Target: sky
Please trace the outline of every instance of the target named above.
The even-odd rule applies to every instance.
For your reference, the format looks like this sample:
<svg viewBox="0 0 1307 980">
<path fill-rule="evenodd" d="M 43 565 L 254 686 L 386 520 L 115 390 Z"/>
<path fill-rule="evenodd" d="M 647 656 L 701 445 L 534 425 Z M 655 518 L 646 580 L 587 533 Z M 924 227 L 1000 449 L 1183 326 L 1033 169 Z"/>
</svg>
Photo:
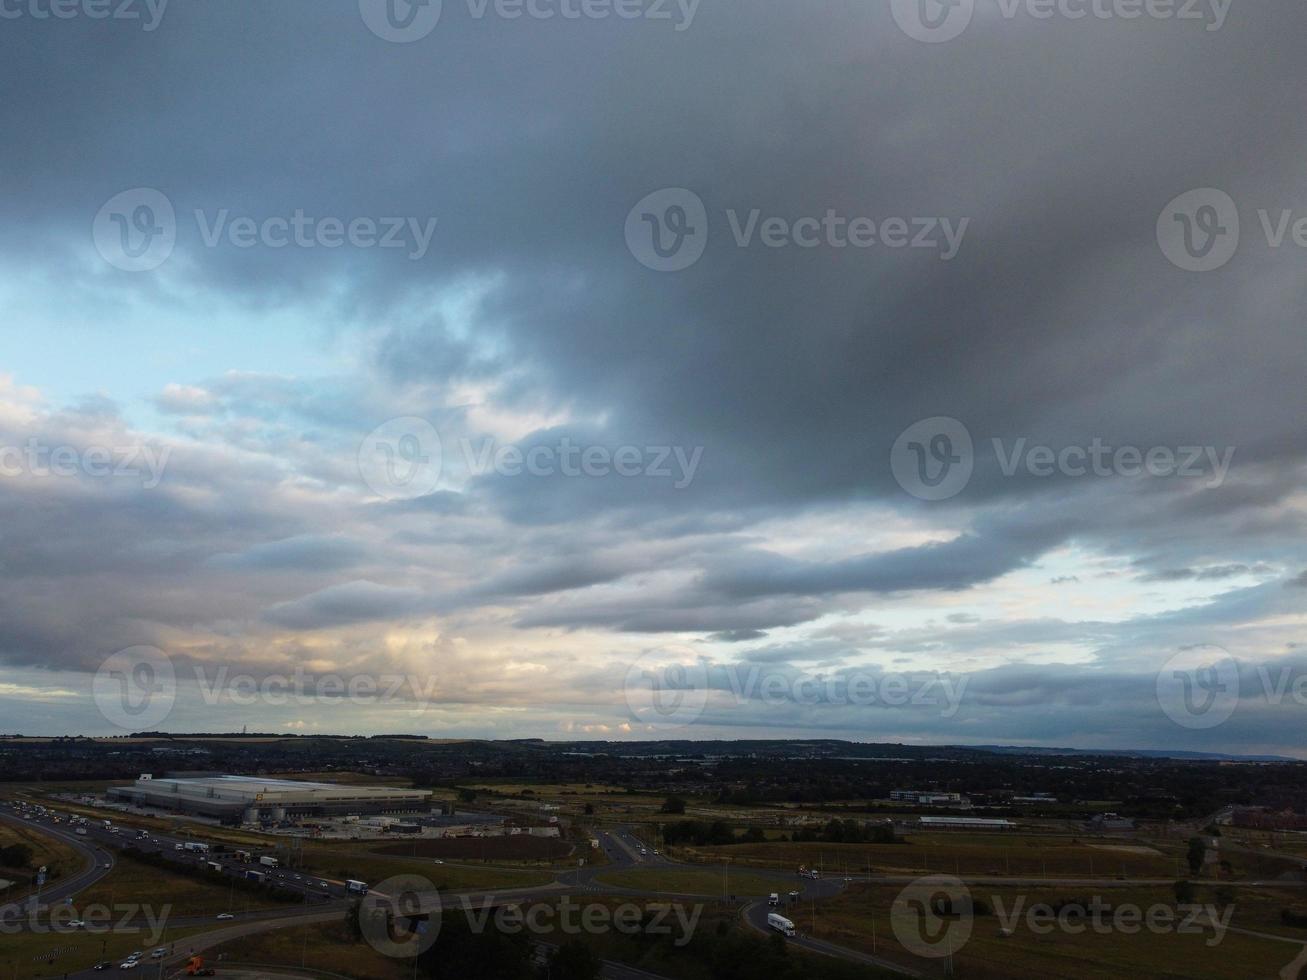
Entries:
<svg viewBox="0 0 1307 980">
<path fill-rule="evenodd" d="M 930 744 L 1012 744 L 1304 755 L 1307 417 L 1307 173 L 1301 92 L 1307 7 L 1287 2 L 792 0 L 443 0 L 6 1 L 0 17 L 0 731 L 45 735 L 230 730 L 564 739 L 823 737 Z"/>
</svg>

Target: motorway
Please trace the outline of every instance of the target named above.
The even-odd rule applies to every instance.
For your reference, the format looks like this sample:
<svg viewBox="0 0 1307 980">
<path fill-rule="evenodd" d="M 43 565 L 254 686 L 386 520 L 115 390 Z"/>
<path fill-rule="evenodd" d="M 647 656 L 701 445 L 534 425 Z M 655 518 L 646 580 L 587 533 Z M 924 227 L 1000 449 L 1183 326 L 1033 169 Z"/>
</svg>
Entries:
<svg viewBox="0 0 1307 980">
<path fill-rule="evenodd" d="M 126 827 L 115 833 L 99 824 L 87 824 L 85 836 L 76 834 L 67 822 L 56 824 L 51 813 L 25 820 L 8 805 L 0 805 L 0 821 L 32 827 L 69 844 L 85 859 L 86 868 L 42 889 L 42 904 L 58 904 L 106 875 L 115 863 L 114 851 L 131 846 L 191 867 L 213 860 L 223 865 L 222 875 L 239 876 L 253 868 L 267 872 L 267 880 L 299 893 L 305 900 L 300 906 L 235 913 L 231 922 L 218 925 L 211 916 L 176 917 L 168 921 L 174 927 L 213 925 L 214 930 L 186 938 L 184 947 L 162 961 L 166 968 L 178 967 L 188 956 L 244 935 L 339 919 L 350 905 L 343 882 L 280 868 L 264 868 L 256 863 L 236 862 L 230 851 L 198 856 L 175 847 L 189 839 L 152 831 L 142 838 Z M 628 827 L 621 826 L 594 832 L 607 863 L 585 865 L 558 873 L 553 883 L 523 888 L 441 894 L 444 907 L 478 908 L 579 894 L 640 897 L 647 900 L 710 899 L 717 897 L 610 885 L 596 879 L 605 874 L 635 869 L 696 872 L 726 876 L 729 869 L 723 865 L 684 864 L 659 854 Z M 853 880 L 905 885 L 917 879 L 914 875 L 865 875 L 813 878 L 796 875 L 792 888 L 782 891 L 782 912 L 795 921 L 800 933 L 788 939 L 795 947 L 915 978 L 924 975 L 904 965 L 803 935 L 801 909 L 806 904 L 836 896 Z M 1173 879 L 1031 878 L 984 876 L 971 884 L 1117 888 L 1173 884 Z M 769 935 L 767 895 L 728 895 L 732 904 L 743 901 L 742 915 L 749 928 Z M 607 963 L 603 975 L 611 980 L 649 980 L 653 975 L 614 963 Z M 90 980 L 103 975 L 86 971 L 69 975 Z M 11 918 L 18 909 L 11 905 L 2 913 Z M 748 869 L 782 877 L 784 872 Z M 146 961 L 141 966 L 153 969 L 158 961 Z M 1284 880 L 1265 883 L 1285 886 Z M 800 893 L 792 900 L 788 891 Z"/>
</svg>

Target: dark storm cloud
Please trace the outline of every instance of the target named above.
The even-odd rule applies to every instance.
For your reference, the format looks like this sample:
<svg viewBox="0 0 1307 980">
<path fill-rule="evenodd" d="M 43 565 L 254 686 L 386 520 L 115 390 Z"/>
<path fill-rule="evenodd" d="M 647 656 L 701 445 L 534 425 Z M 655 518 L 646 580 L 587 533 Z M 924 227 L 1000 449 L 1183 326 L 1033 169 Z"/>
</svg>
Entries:
<svg viewBox="0 0 1307 980">
<path fill-rule="evenodd" d="M 885 4 L 726 0 L 703 6 L 688 31 L 649 23 L 470 20 L 455 3 L 428 39 L 389 45 L 366 30 L 352 1 L 173 3 L 156 32 L 91 21 L 5 21 L 0 34 L 0 127 L 0 248 L 15 282 L 39 272 L 51 293 L 108 312 L 163 308 L 180 322 L 212 306 L 292 312 L 362 359 L 335 377 L 227 373 L 181 342 L 176 378 L 152 405 L 180 437 L 167 482 L 151 495 L 0 482 L 0 657 L 12 662 L 93 665 L 95 652 L 200 630 L 216 656 L 247 626 L 306 632 L 502 608 L 520 629 L 702 634 L 732 644 L 911 595 L 925 602 L 996 584 L 1062 554 L 1047 572 L 1067 593 L 1108 573 L 1067 567 L 1066 552 L 1114 555 L 1147 591 L 1218 585 L 1246 572 L 1260 583 L 1122 624 L 1083 606 L 1057 620 L 1038 612 L 946 613 L 896 629 L 817 622 L 812 637 L 743 653 L 745 663 L 811 662 L 858 650 L 976 656 L 1064 644 L 1092 651 L 1112 668 L 1011 666 L 978 679 L 977 737 L 1076 739 L 1117 724 L 1125 741 L 1165 737 L 1165 730 L 1130 721 L 1148 685 L 1122 667 L 1146 645 L 1301 613 L 1302 486 L 1307 452 L 1303 253 L 1258 243 L 1255 210 L 1307 202 L 1300 96 L 1307 7 L 1239 4 L 1218 33 L 1157 21 L 1015 23 L 982 18 L 955 43 L 921 46 L 897 31 Z M 467 432 L 480 406 L 542 419 L 514 441 L 703 448 L 702 464 L 684 488 L 653 480 L 479 477 L 414 501 L 357 500 L 359 440 L 388 417 L 421 413 L 450 436 Z M 970 219 L 953 260 L 913 250 L 737 247 L 726 210 L 792 219 L 826 214 Z M 385 250 L 204 247 L 196 218 L 288 216 L 298 209 L 320 217 L 439 218 L 430 251 L 419 261 Z M 1224 482 L 1003 474 L 1013 446 L 1085 447 L 1097 439 L 1113 446 L 1234 449 Z M 169 195 L 180 219 L 177 254 L 157 275 L 121 276 L 88 262 L 91 220 L 112 194 L 145 185 Z M 1153 237 L 1158 212 L 1178 193 L 1205 185 L 1225 188 L 1244 208 L 1245 245 L 1226 269 L 1197 276 L 1168 265 Z M 706 202 L 711 234 L 704 258 L 682 273 L 661 275 L 636 263 L 623 238 L 628 209 L 661 187 L 690 187 Z M 975 475 L 958 498 L 930 506 L 903 492 L 888 466 L 894 439 L 916 420 L 943 415 L 960 419 L 975 441 Z M 80 427 L 122 428 L 113 403 L 100 397 L 3 428 L 9 443 L 40 427 L 73 442 Z M 849 518 L 836 555 L 777 543 L 776 522 Z M 64 358 L 77 355 L 75 330 L 43 341 Z M 878 532 L 917 528 L 905 541 Z"/>
</svg>

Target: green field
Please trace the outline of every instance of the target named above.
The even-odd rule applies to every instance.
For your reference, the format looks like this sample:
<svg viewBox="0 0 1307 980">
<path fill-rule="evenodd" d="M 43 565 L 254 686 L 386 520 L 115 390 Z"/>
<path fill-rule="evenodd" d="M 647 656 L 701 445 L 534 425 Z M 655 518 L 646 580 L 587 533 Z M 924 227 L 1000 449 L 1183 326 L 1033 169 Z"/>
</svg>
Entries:
<svg viewBox="0 0 1307 980">
<path fill-rule="evenodd" d="M 366 881 L 372 884 L 394 875 L 413 874 L 428 878 L 438 887 L 447 890 L 522 888 L 551 883 L 555 875 L 544 870 L 486 865 L 471 867 L 449 863 L 437 864 L 431 859 L 383 855 L 367 851 L 363 847 L 319 844 L 306 844 L 303 853 L 305 871 L 316 876 L 340 880 L 351 878 Z"/>
<path fill-rule="evenodd" d="M 96 904 L 148 903 L 156 908 L 171 904 L 173 916 L 208 915 L 264 908 L 285 908 L 288 904 L 257 894 L 236 890 L 224 876 L 214 872 L 213 880 L 193 877 L 135 861 L 118 854 L 113 869 L 101 879 L 76 895 L 75 906 L 80 907 Z"/>
<path fill-rule="evenodd" d="M 45 865 L 48 869 L 48 878 L 52 880 L 81 870 L 83 862 L 71 846 L 51 836 L 40 832 L 39 828 L 21 821 L 16 824 L 0 823 L 0 847 L 18 844 L 26 845 L 32 850 L 33 856 L 28 869 L 0 869 L 0 877 L 12 878 L 23 882 L 40 866 Z"/>
<path fill-rule="evenodd" d="M 1227 980 L 1230 976 L 1273 977 L 1303 949 L 1298 943 L 1274 941 L 1227 931 L 1215 947 L 1216 934 L 1210 929 L 1188 935 L 1173 928 L 1156 933 L 1140 927 L 1133 935 L 1116 929 L 1098 931 L 1086 925 L 1078 932 L 1053 927 L 1046 935 L 1030 929 L 1025 915 L 1018 916 L 1011 936 L 1002 935 L 1003 921 L 998 915 L 977 915 L 968 941 L 954 952 L 956 975 L 976 980 L 1004 980 L 1017 976 L 1137 980 L 1141 977 L 1163 980 Z M 899 887 L 858 885 L 836 899 L 816 905 L 815 918 L 799 916 L 800 931 L 849 947 L 877 953 L 907 965 L 930 969 L 932 964 L 897 943 L 891 912 Z M 1176 899 L 1171 888 L 1073 889 L 1023 889 L 972 884 L 971 895 L 997 910 L 1027 909 L 1035 903 L 1072 899 L 1086 902 L 1097 895 L 1114 907 L 1128 902 L 1145 909 L 1159 905 L 1174 908 Z M 1286 896 L 1267 893 L 1236 900 L 1230 924 L 1238 928 L 1255 928 L 1269 922 Z M 1211 889 L 1199 887 L 1196 902 L 1215 903 Z M 915 927 L 915 914 L 900 926 Z"/>
<path fill-rule="evenodd" d="M 728 856 L 734 864 L 796 871 L 800 866 L 819 867 L 825 875 L 861 874 L 869 871 L 892 874 L 940 873 L 966 876 L 1059 877 L 1176 877 L 1180 872 L 1176 855 L 1124 841 L 1060 836 L 951 834 L 911 834 L 898 844 L 835 844 L 774 842 L 699 848 L 676 848 L 675 854 L 688 860 L 718 863 Z"/>
<path fill-rule="evenodd" d="M 202 930 L 197 928 L 165 930 L 160 937 L 153 936 L 147 929 L 137 933 L 112 931 L 107 933 L 67 932 L 44 934 L 28 933 L 4 936 L 0 944 L 0 974 L 8 980 L 33 980 L 37 978 L 61 977 L 65 974 L 86 969 L 105 959 L 114 961 L 115 965 L 132 952 L 141 951 L 147 954 L 155 946 L 170 944 Z M 147 968 L 152 961 L 146 959 L 146 966 L 135 972 L 147 976 L 153 975 Z M 116 969 L 104 976 L 120 975 Z"/>
</svg>

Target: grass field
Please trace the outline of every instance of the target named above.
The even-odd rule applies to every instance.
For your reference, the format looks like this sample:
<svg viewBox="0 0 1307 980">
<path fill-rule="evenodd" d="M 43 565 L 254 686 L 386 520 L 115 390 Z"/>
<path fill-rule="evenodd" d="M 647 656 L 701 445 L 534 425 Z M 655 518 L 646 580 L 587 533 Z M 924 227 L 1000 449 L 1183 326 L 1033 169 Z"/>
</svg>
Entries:
<svg viewBox="0 0 1307 980">
<path fill-rule="evenodd" d="M 81 907 L 93 904 L 147 903 L 156 908 L 171 904 L 173 916 L 206 915 L 257 908 L 286 907 L 285 903 L 258 895 L 233 889 L 228 880 L 215 873 L 214 881 L 192 877 L 135 861 L 119 854 L 112 870 L 104 877 L 77 895 L 75 905 Z"/>
<path fill-rule="evenodd" d="M 415 874 L 429 879 L 438 887 L 455 891 L 476 888 L 496 889 L 528 887 L 550 883 L 554 877 L 549 871 L 488 865 L 477 867 L 458 867 L 445 864 L 438 865 L 431 859 L 375 854 L 358 848 L 311 844 L 304 846 L 304 869 L 317 876 L 339 880 L 353 878 L 374 884 L 383 879 L 398 874 Z"/>
<path fill-rule="evenodd" d="M 13 826 L 7 823 L 0 823 L 0 847 L 16 844 L 24 844 L 32 849 L 33 855 L 29 868 L 15 869 L 0 868 L 0 878 L 7 878 L 17 882 L 6 896 L 6 901 L 27 890 L 35 870 L 44 864 L 47 868 L 48 880 L 52 882 L 81 870 L 83 862 L 71 846 L 24 824 Z"/>
<path fill-rule="evenodd" d="M 339 923 L 323 923 L 257 934 L 222 944 L 204 955 L 211 965 L 221 953 L 224 960 L 253 964 L 301 965 L 365 980 L 412 980 L 412 962 L 386 958 L 364 942 L 356 942 L 347 936 L 344 926 Z"/>
<path fill-rule="evenodd" d="M 86 969 L 105 959 L 112 960 L 115 966 L 130 953 L 136 951 L 149 952 L 154 946 L 169 945 L 202 930 L 193 928 L 165 930 L 160 937 L 152 936 L 147 929 L 137 933 L 113 931 L 104 933 L 72 932 L 6 935 L 0 943 L 0 974 L 8 980 L 33 980 L 37 978 L 61 977 L 65 974 Z M 144 968 L 135 972 L 150 976 L 150 972 Z M 119 975 L 115 968 L 105 976 Z"/>
<path fill-rule="evenodd" d="M 481 861 L 507 860 L 512 861 L 554 861 L 569 857 L 576 849 L 574 844 L 558 838 L 542 838 L 522 834 L 507 837 L 422 839 L 407 843 L 372 845 L 374 852 L 386 855 Z"/>
<path fill-rule="evenodd" d="M 913 834 L 898 844 L 833 844 L 770 842 L 763 844 L 741 844 L 718 847 L 676 849 L 677 857 L 714 864 L 729 856 L 733 864 L 793 870 L 801 865 L 820 868 L 828 874 L 877 872 L 903 874 L 941 873 L 967 876 L 990 875 L 1025 877 L 1053 876 L 1058 877 L 1173 877 L 1179 874 L 1175 856 L 1153 849 L 1119 849 L 1111 842 L 1062 836 Z"/>
<path fill-rule="evenodd" d="M 597 876 L 596 883 L 618 887 L 653 890 L 669 894 L 697 895 L 718 899 L 724 894 L 724 887 L 730 889 L 727 893 L 742 897 L 754 897 L 765 896 L 774 891 L 783 892 L 799 887 L 797 877 L 792 875 L 766 874 L 750 871 L 737 872 L 733 867 L 726 879 L 721 872 L 691 869 L 634 869 L 606 872 Z"/>
<path fill-rule="evenodd" d="M 1138 980 L 1141 976 L 1161 980 L 1226 980 L 1230 977 L 1273 977 L 1301 951 L 1301 945 L 1226 932 L 1217 944 L 1213 930 L 1204 928 L 1200 934 L 1185 934 L 1172 927 L 1158 932 L 1140 928 L 1132 934 L 1112 928 L 1099 931 L 1084 923 L 1078 932 L 1053 927 L 1044 935 L 1030 928 L 1028 918 L 1019 914 L 1011 936 L 1002 935 L 1003 921 L 997 914 L 977 916 L 969 939 L 953 956 L 957 975 L 978 980 L 996 980 L 1022 976 Z M 923 962 L 897 942 L 892 915 L 893 902 L 901 889 L 885 886 L 856 886 L 841 896 L 816 906 L 814 919 L 801 913 L 796 919 L 801 931 L 849 947 L 877 953 L 912 966 Z M 1090 889 L 1031 889 L 973 886 L 970 894 L 998 911 L 1024 910 L 1037 903 L 1071 899 L 1087 902 L 1097 894 Z M 1096 893 L 1113 908 L 1128 903 L 1147 909 L 1158 905 L 1175 908 L 1175 895 L 1170 888 L 1126 888 Z M 1270 907 L 1241 911 L 1238 900 L 1230 924 L 1246 929 L 1269 917 Z M 1200 904 L 1214 901 L 1209 889 L 1200 888 L 1196 900 Z M 916 929 L 915 913 L 899 925 Z M 1259 901 L 1278 904 L 1284 899 L 1264 895 Z"/>
</svg>

